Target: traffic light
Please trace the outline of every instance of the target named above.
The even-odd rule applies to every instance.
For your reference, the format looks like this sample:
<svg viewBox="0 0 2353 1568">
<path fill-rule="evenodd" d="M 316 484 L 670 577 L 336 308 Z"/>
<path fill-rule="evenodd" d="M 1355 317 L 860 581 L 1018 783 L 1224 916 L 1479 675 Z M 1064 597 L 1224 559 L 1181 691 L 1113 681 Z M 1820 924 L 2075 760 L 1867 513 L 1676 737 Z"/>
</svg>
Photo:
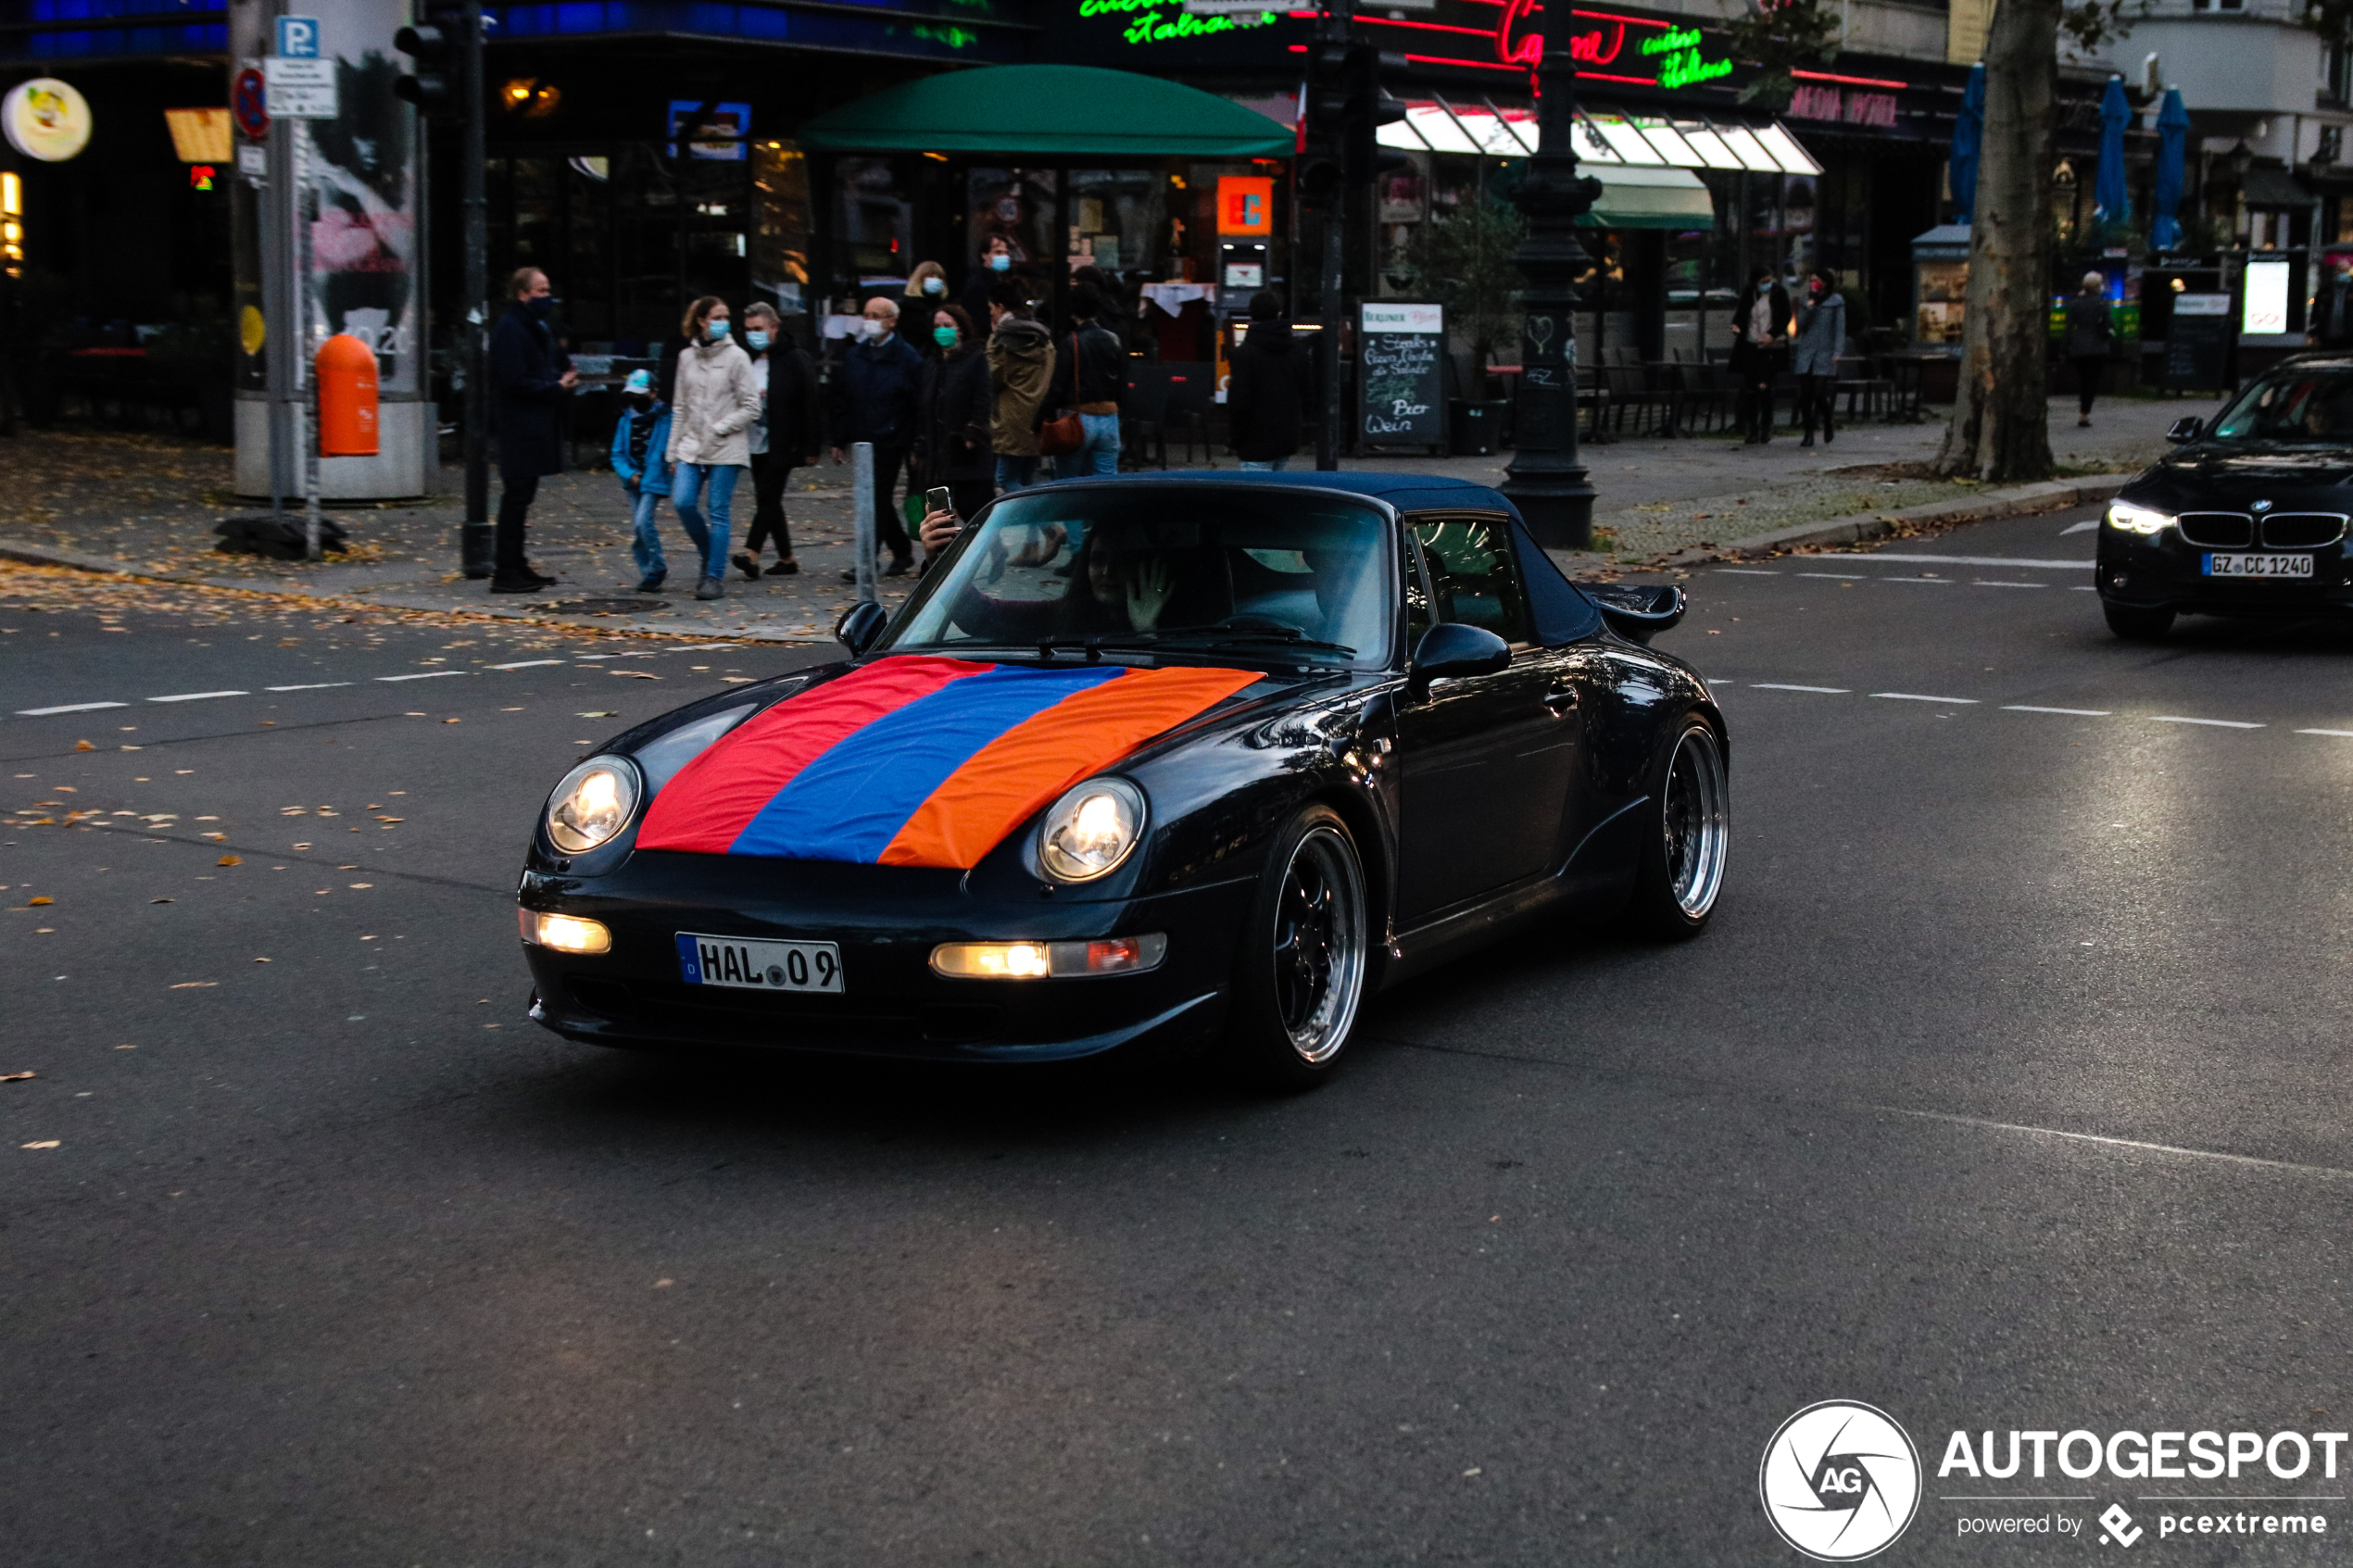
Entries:
<svg viewBox="0 0 2353 1568">
<path fill-rule="evenodd" d="M 1305 207 L 1320 211 L 1340 202 L 1344 186 L 1345 127 L 1349 101 L 1347 70 L 1350 47 L 1342 39 L 1318 38 L 1308 45 L 1304 107 L 1295 173 L 1299 198 Z"/>
<path fill-rule="evenodd" d="M 1403 74 L 1408 67 L 1403 56 L 1360 43 L 1348 46 L 1344 64 L 1343 176 L 1345 185 L 1361 190 L 1380 175 L 1403 166 L 1409 161 L 1405 152 L 1382 146 L 1378 140 L 1378 128 L 1406 118 L 1406 107 L 1389 94 L 1382 81 L 1385 74 Z"/>
<path fill-rule="evenodd" d="M 394 94 L 416 106 L 422 114 L 434 119 L 460 119 L 467 110 L 461 95 L 468 23 L 463 12 L 435 13 L 429 21 L 399 28 L 394 38 L 395 48 L 412 61 L 412 72 L 399 76 L 394 85 Z"/>
</svg>

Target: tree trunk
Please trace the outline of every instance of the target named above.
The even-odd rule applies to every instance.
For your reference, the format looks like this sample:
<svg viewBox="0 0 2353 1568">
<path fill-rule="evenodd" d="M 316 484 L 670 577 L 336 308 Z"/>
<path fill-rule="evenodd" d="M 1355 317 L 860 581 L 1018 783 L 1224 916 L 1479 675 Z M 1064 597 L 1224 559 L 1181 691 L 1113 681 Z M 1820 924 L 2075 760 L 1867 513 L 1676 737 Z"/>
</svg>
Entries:
<svg viewBox="0 0 2353 1568">
<path fill-rule="evenodd" d="M 2051 475 L 2045 369 L 2052 240 L 2050 184 L 2054 160 L 2057 39 L 2063 0 L 1999 0 L 1987 38 L 1985 123 L 1976 194 L 1958 390 L 1954 415 L 1933 469 L 1942 476 L 2006 482 L 2043 480 Z"/>
</svg>

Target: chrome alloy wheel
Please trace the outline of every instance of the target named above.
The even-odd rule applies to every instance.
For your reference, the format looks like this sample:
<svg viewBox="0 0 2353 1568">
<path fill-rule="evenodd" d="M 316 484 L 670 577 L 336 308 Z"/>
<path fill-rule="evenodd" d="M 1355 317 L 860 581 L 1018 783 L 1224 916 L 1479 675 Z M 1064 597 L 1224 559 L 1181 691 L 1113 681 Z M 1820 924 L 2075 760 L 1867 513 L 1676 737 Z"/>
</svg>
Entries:
<svg viewBox="0 0 2353 1568">
<path fill-rule="evenodd" d="M 1359 1002 L 1368 963 L 1367 927 L 1362 871 L 1345 836 L 1329 825 L 1318 825 L 1299 840 L 1284 874 L 1274 925 L 1273 979 L 1277 1011 L 1293 1050 L 1306 1062 L 1318 1065 L 1337 1054 L 1346 1043 Z"/>
<path fill-rule="evenodd" d="M 1721 747 L 1710 727 L 1694 721 L 1679 737 L 1667 773 L 1662 819 L 1668 889 L 1678 908 L 1689 918 L 1697 922 L 1709 912 L 1720 891 L 1729 843 L 1729 793 Z"/>
</svg>

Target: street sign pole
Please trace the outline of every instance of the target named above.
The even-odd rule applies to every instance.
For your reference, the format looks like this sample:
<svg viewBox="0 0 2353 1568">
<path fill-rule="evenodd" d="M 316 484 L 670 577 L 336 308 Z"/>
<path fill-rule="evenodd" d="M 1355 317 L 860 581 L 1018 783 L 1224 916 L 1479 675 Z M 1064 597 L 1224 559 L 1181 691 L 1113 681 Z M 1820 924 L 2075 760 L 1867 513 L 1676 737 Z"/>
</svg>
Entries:
<svg viewBox="0 0 2353 1568">
<path fill-rule="evenodd" d="M 489 284 L 486 274 L 486 139 L 484 95 L 484 12 L 478 0 L 466 6 L 461 79 L 465 118 L 463 217 L 465 309 L 463 313 L 465 395 L 463 416 L 465 509 L 461 531 L 461 571 L 468 579 L 485 579 L 493 573 L 493 531 L 488 513 L 488 395 L 485 343 Z"/>
<path fill-rule="evenodd" d="M 308 119 L 294 120 L 296 247 L 299 330 L 294 354 L 304 395 L 301 409 L 304 474 L 306 559 L 316 562 L 322 558 L 318 391 L 312 339 L 315 332 L 309 285 L 313 268 L 312 239 L 314 219 L 309 209 L 313 195 L 311 185 L 312 137 Z"/>
</svg>

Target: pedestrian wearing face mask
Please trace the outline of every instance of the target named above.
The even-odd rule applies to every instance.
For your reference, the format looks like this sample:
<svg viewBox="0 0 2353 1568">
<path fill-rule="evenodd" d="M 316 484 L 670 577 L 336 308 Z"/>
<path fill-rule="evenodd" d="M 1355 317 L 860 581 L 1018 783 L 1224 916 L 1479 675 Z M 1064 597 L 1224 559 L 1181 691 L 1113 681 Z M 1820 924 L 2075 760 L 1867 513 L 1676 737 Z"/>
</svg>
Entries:
<svg viewBox="0 0 2353 1568">
<path fill-rule="evenodd" d="M 579 379 L 547 322 L 553 305 L 551 286 L 546 272 L 526 266 L 511 276 L 510 306 L 494 329 L 488 349 L 488 373 L 496 399 L 499 470 L 502 488 L 495 535 L 495 565 L 491 594 L 532 593 L 557 581 L 531 568 L 525 552 L 526 518 L 541 477 L 561 471 L 563 464 L 560 409 Z"/>
<path fill-rule="evenodd" d="M 1070 325 L 1056 336 L 1057 363 L 1045 408 L 1074 412 L 1079 416 L 1084 437 L 1079 447 L 1056 458 L 1056 476 L 1063 479 L 1117 473 L 1120 454 L 1119 401 L 1124 393 L 1126 350 L 1096 319 L 1102 304 L 1098 289 L 1090 283 L 1078 282 L 1070 290 Z"/>
<path fill-rule="evenodd" d="M 1796 377 L 1804 433 L 1801 447 L 1814 445 L 1818 415 L 1824 445 L 1834 442 L 1832 420 L 1837 357 L 1845 340 L 1845 300 L 1837 291 L 1834 278 L 1826 270 L 1817 270 L 1808 281 L 1806 299 L 1797 314 L 1792 369 Z"/>
<path fill-rule="evenodd" d="M 917 264 L 911 273 L 900 303 L 901 319 L 907 322 L 928 321 L 932 313 L 951 299 L 944 269 L 937 262 L 926 261 Z M 919 351 L 927 352 L 924 344 L 917 344 Z"/>
<path fill-rule="evenodd" d="M 835 380 L 833 461 L 846 462 L 848 446 L 862 441 L 873 444 L 876 538 L 892 556 L 884 576 L 900 576 L 912 570 L 914 550 L 900 518 L 896 498 L 899 477 L 917 433 L 917 408 L 925 358 L 899 332 L 900 314 L 894 300 L 879 295 L 866 301 L 860 338 L 845 354 Z M 843 580 L 855 581 L 855 571 L 849 571 Z"/>
<path fill-rule="evenodd" d="M 667 567 L 659 534 L 658 505 L 670 492 L 673 469 L 667 457 L 671 412 L 669 405 L 655 394 L 652 374 L 640 369 L 627 377 L 610 452 L 610 464 L 633 507 L 633 556 L 640 573 L 637 593 L 657 593 L 665 582 Z"/>
<path fill-rule="evenodd" d="M 726 563 L 733 493 L 749 462 L 749 429 L 760 416 L 761 403 L 749 356 L 732 340 L 729 307 L 716 296 L 702 296 L 692 303 L 681 326 L 694 345 L 679 356 L 667 455 L 676 466 L 673 487 L 673 504 L 686 531 L 701 555 L 700 579 L 694 596 L 698 601 L 724 598 L 722 573 Z M 708 522 L 698 504 L 708 491 Z"/>
<path fill-rule="evenodd" d="M 782 330 L 779 313 L 763 302 L 747 307 L 743 340 L 761 396 L 761 413 L 749 433 L 751 474 L 755 489 L 755 509 L 744 548 L 730 558 L 748 579 L 758 580 L 762 546 L 773 537 L 780 558 L 768 570 L 770 576 L 798 573 L 784 507 L 784 494 L 793 468 L 817 461 L 816 372 L 810 359 Z"/>
<path fill-rule="evenodd" d="M 960 306 L 946 304 L 933 313 L 931 332 L 937 352 L 925 361 L 919 396 L 921 468 L 925 485 L 948 487 L 957 515 L 969 521 L 993 495 L 994 456 L 991 447 L 992 400 L 988 356 L 974 340 L 973 322 Z"/>
<path fill-rule="evenodd" d="M 968 275 L 961 301 L 969 317 L 976 322 L 986 318 L 992 292 L 998 285 L 1011 281 L 1014 259 L 1012 245 L 1003 234 L 992 234 L 986 241 L 979 262 Z"/>
</svg>

